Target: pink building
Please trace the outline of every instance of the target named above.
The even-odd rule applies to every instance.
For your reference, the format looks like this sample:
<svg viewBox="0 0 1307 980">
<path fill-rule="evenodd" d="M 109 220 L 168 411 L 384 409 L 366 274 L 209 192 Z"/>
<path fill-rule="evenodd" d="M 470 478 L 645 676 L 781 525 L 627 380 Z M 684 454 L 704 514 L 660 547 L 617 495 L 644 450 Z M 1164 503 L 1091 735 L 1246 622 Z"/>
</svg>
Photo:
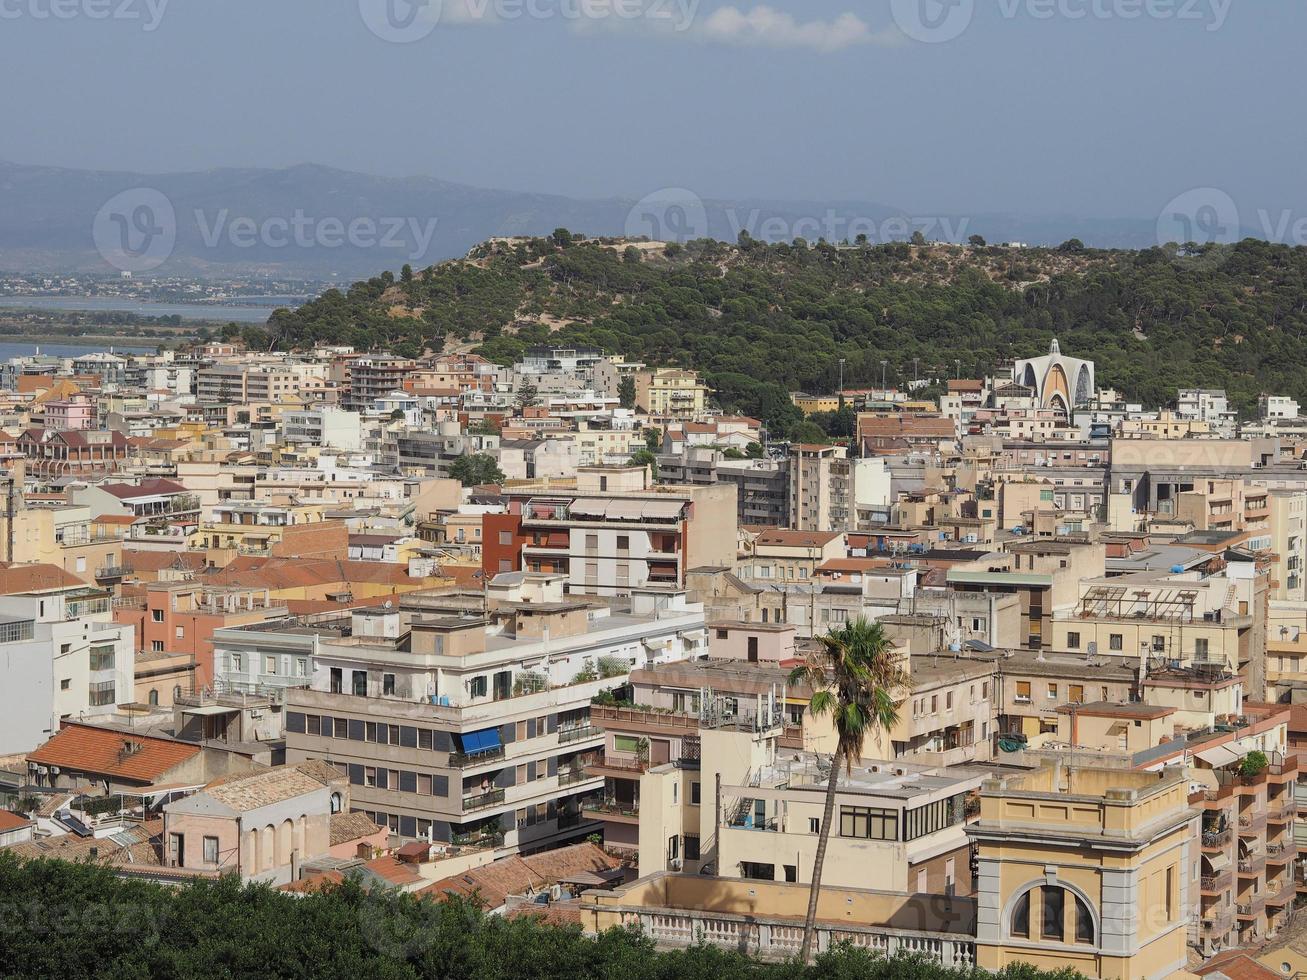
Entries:
<svg viewBox="0 0 1307 980">
<path fill-rule="evenodd" d="M 44 406 L 46 428 L 56 431 L 79 431 L 97 428 L 97 409 L 94 401 L 88 397 L 79 395 L 63 400 L 50 401 Z"/>
</svg>

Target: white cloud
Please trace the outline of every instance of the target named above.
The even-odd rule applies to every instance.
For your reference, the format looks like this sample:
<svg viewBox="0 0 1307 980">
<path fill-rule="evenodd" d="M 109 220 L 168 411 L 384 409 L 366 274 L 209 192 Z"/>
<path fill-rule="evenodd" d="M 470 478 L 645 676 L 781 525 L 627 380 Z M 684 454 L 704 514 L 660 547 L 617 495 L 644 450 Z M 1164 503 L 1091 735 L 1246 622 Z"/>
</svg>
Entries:
<svg viewBox="0 0 1307 980">
<path fill-rule="evenodd" d="M 722 7 L 712 12 L 705 20 L 695 23 L 686 34 L 699 40 L 747 46 L 762 46 L 780 48 L 802 48 L 828 53 L 856 46 L 872 44 L 886 45 L 897 43 L 901 38 L 897 31 L 876 32 L 856 14 L 849 12 L 830 20 L 798 21 L 793 15 L 762 4 L 746 11 L 734 6 Z"/>
</svg>

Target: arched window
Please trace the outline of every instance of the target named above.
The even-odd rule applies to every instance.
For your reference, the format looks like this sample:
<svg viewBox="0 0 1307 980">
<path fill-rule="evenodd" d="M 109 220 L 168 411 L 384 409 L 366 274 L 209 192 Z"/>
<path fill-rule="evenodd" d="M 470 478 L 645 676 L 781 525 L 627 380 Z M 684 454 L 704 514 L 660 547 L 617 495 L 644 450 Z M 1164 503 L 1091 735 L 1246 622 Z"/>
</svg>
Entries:
<svg viewBox="0 0 1307 980">
<path fill-rule="evenodd" d="M 148 694 L 148 704 L 156 707 L 159 703 L 159 693 L 157 689 L 151 689 Z"/>
<path fill-rule="evenodd" d="M 1055 885 L 1032 885 L 1016 897 L 1012 904 L 1009 919 L 1009 933 L 1012 938 L 1028 939 L 1037 938 L 1053 942 L 1072 944 L 1094 944 L 1096 940 L 1096 926 L 1092 911 L 1086 900 L 1070 889 Z M 1067 923 L 1068 902 L 1074 910 L 1074 922 Z M 1032 923 L 1038 923 L 1038 933 L 1032 933 Z"/>
<path fill-rule="evenodd" d="M 339 814 L 342 810 L 343 802 L 341 794 L 337 792 L 338 793 L 332 793 L 330 799 L 330 812 L 333 814 Z"/>
<path fill-rule="evenodd" d="M 180 700 L 182 696 L 182 688 L 180 685 L 176 685 L 173 690 L 173 699 L 175 703 Z"/>
</svg>

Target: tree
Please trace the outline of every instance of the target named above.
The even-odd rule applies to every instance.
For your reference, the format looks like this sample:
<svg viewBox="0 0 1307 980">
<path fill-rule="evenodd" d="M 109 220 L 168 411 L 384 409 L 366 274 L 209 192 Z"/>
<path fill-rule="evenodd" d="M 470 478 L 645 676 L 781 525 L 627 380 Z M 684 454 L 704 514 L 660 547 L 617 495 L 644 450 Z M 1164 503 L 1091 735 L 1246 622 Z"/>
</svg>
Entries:
<svg viewBox="0 0 1307 980">
<path fill-rule="evenodd" d="M 1079 238 L 1072 238 L 1063 243 L 1059 246 L 1058 251 L 1066 253 L 1081 253 L 1085 251 L 1085 245 Z"/>
<path fill-rule="evenodd" d="M 898 720 L 897 696 L 908 684 L 908 677 L 899 663 L 895 648 L 880 624 L 859 618 L 820 638 L 821 649 L 792 671 L 788 682 L 792 685 L 807 684 L 812 691 L 808 709 L 816 717 L 831 717 L 838 738 L 828 777 L 824 812 L 814 864 L 800 962 L 808 964 L 812 948 L 823 867 L 833 822 L 840 763 L 850 775 L 855 760 L 860 759 L 867 737 L 889 732 Z"/>
<path fill-rule="evenodd" d="M 1246 778 L 1254 778 L 1269 766 L 1269 760 L 1265 753 L 1259 750 L 1254 750 L 1244 757 L 1240 765 L 1240 774 Z"/>
<path fill-rule="evenodd" d="M 449 477 L 460 481 L 464 487 L 503 483 L 505 479 L 504 473 L 500 470 L 494 457 L 487 454 L 470 454 L 458 458 L 449 466 Z"/>
<path fill-rule="evenodd" d="M 745 450 L 747 458 L 754 459 L 761 459 L 764 455 L 764 448 L 758 441 L 748 443 Z"/>
<path fill-rule="evenodd" d="M 663 432 L 661 428 L 657 427 L 645 427 L 643 430 L 643 435 L 647 449 L 652 453 L 656 453 L 661 449 L 663 440 Z"/>
<path fill-rule="evenodd" d="M 412 267 L 410 264 L 406 264 L 402 267 L 400 279 L 401 284 L 407 285 L 412 283 L 414 278 L 414 272 Z"/>
<path fill-rule="evenodd" d="M 723 458 L 730 460 L 743 460 L 748 458 L 745 453 L 734 447 L 729 447 L 723 451 Z"/>
<path fill-rule="evenodd" d="M 646 467 L 653 465 L 656 469 L 657 461 L 655 454 L 648 449 L 641 449 L 633 453 L 629 461 L 629 465 Z"/>
<path fill-rule="evenodd" d="M 621 407 L 632 410 L 635 406 L 636 396 L 636 384 L 634 378 L 628 375 L 620 379 L 618 393 Z"/>
<path fill-rule="evenodd" d="M 986 247 L 987 243 L 986 239 L 982 236 L 978 234 L 975 234 L 969 237 L 968 241 L 971 246 L 979 248 Z"/>
<path fill-rule="evenodd" d="M 911 244 L 918 246 L 923 246 L 927 244 L 924 234 L 919 230 L 913 232 L 911 239 Z"/>
<path fill-rule="evenodd" d="M 516 403 L 520 411 L 536 406 L 539 401 L 538 388 L 529 382 L 526 382 L 518 391 L 516 397 Z"/>
<path fill-rule="evenodd" d="M 813 422 L 805 420 L 798 423 L 792 427 L 789 433 L 789 442 L 796 443 L 824 444 L 827 440 L 827 434 L 820 426 Z"/>
<path fill-rule="evenodd" d="M 567 228 L 556 228 L 551 236 L 554 243 L 561 248 L 565 248 L 571 245 L 573 241 L 572 233 Z"/>
</svg>

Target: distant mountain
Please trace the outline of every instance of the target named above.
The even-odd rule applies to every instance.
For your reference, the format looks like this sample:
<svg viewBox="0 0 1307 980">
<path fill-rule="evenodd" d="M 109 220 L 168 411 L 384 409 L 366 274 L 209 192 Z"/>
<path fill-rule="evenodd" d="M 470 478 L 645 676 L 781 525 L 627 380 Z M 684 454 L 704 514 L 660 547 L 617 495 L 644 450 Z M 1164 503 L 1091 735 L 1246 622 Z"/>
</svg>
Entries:
<svg viewBox="0 0 1307 980">
<path fill-rule="evenodd" d="M 1011 215 L 948 216 L 916 220 L 891 205 L 861 202 L 701 201 L 688 191 L 668 190 L 637 200 L 591 200 L 477 188 L 427 177 L 383 178 L 307 164 L 284 169 L 220 169 L 194 173 L 154 174 L 78 170 L 0 162 L 0 270 L 15 272 L 111 272 L 116 269 L 201 276 L 240 273 L 356 277 L 409 263 L 417 267 L 463 255 L 476 243 L 499 236 L 547 234 L 560 226 L 596 234 L 679 240 L 703 235 L 734 242 L 742 230 L 763 241 L 869 238 L 873 242 L 908 239 L 918 229 L 931 240 L 963 241 L 972 233 L 997 241 L 1056 244 L 1074 236 L 1101 248 L 1150 246 L 1155 224 L 1147 221 L 1086 221 L 1071 217 L 1029 218 Z"/>
</svg>

